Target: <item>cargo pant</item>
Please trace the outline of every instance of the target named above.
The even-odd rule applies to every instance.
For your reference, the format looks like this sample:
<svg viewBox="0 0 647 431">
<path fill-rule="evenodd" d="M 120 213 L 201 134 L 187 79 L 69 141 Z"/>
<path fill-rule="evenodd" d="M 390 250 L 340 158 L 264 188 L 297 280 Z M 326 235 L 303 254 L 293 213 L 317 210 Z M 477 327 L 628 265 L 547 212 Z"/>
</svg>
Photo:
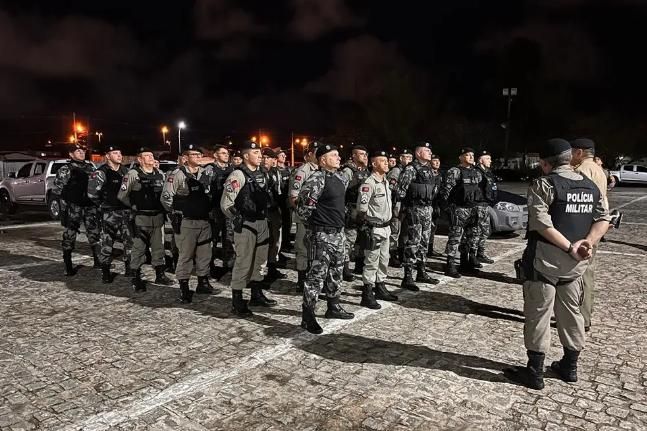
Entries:
<svg viewBox="0 0 647 431">
<path fill-rule="evenodd" d="M 133 245 L 131 255 L 131 268 L 135 270 L 139 269 L 146 261 L 146 251 L 150 246 L 151 254 L 151 265 L 156 267 L 165 265 L 164 256 L 163 228 L 164 226 L 164 214 L 161 213 L 156 215 L 135 215 L 135 231 L 133 234 Z"/>
<path fill-rule="evenodd" d="M 390 229 L 391 233 L 390 238 L 390 251 L 395 253 L 398 249 L 401 226 L 401 222 L 399 217 L 393 217 L 391 220 Z M 401 202 L 395 202 L 394 205 L 397 214 L 399 214 L 401 206 Z"/>
<path fill-rule="evenodd" d="M 412 268 L 418 263 L 425 263 L 431 231 L 434 225 L 432 216 L 433 210 L 432 206 L 413 206 L 406 209 L 404 217 L 405 219 L 403 225 L 407 227 L 406 240 L 404 244 L 403 265 L 406 268 Z"/>
<path fill-rule="evenodd" d="M 306 271 L 308 267 L 308 250 L 306 244 L 306 227 L 302 221 L 297 219 L 296 228 L 296 232 L 294 246 L 296 257 L 296 267 L 297 271 Z"/>
<path fill-rule="evenodd" d="M 308 253 L 310 263 L 304 284 L 304 291 L 303 302 L 306 307 L 314 307 L 319 296 L 326 285 L 326 295 L 328 300 L 334 300 L 340 297 L 341 291 L 342 275 L 345 255 L 344 251 L 345 243 L 344 233 L 341 228 L 338 232 L 317 230 L 314 228 L 315 230 L 311 231 L 307 242 L 309 244 Z"/>
<path fill-rule="evenodd" d="M 234 230 L 234 248 L 236 256 L 232 272 L 232 276 L 230 286 L 232 290 L 241 290 L 246 287 L 250 281 L 262 281 L 261 268 L 267 261 L 269 237 L 269 232 L 267 219 L 252 221 L 244 221 L 240 232 Z"/>
<path fill-rule="evenodd" d="M 113 248 L 115 242 L 122 242 L 124 250 L 123 259 L 124 262 L 129 262 L 131 257 L 131 251 L 133 244 L 129 223 L 130 217 L 130 210 L 124 209 L 110 210 L 108 209 L 103 211 L 103 217 L 101 241 L 101 252 L 99 257 L 102 265 L 110 265 L 112 261 Z"/>
<path fill-rule="evenodd" d="M 269 239 L 268 256 L 267 261 L 269 264 L 273 264 L 277 263 L 278 255 L 281 245 L 281 238 L 282 220 L 279 208 L 271 208 L 268 213 Z"/>
<path fill-rule="evenodd" d="M 525 281 L 523 287 L 525 324 L 524 325 L 524 334 L 525 346 L 527 350 L 546 353 L 549 349 L 551 342 L 551 316 L 554 310 L 559 338 L 562 346 L 571 350 L 580 351 L 585 347 L 584 319 L 580 311 L 580 305 L 582 294 L 582 278 L 580 277 L 572 281 L 555 286 L 544 281 Z"/>
<path fill-rule="evenodd" d="M 489 211 L 487 206 L 477 206 L 479 212 L 478 231 L 477 256 L 486 256 L 486 241 L 489 237 L 491 233 L 491 219 Z"/>
<path fill-rule="evenodd" d="M 457 265 L 460 263 L 460 253 L 476 253 L 478 249 L 478 241 L 479 237 L 478 233 L 479 211 L 478 207 L 462 207 L 453 205 L 449 207 L 450 215 L 450 225 L 448 239 L 446 247 L 447 263 Z"/>
<path fill-rule="evenodd" d="M 62 247 L 63 251 L 72 251 L 75 247 L 76 237 L 82 224 L 84 224 L 89 244 L 93 248 L 100 245 L 101 229 L 100 216 L 99 209 L 94 206 L 83 207 L 73 203 L 66 202 L 61 205 L 65 207 L 66 216 L 62 217 L 65 229 L 62 238 Z"/>
<path fill-rule="evenodd" d="M 591 318 L 593 310 L 595 279 L 595 266 L 597 250 L 597 245 L 594 245 L 592 251 L 592 256 L 589 260 L 587 268 L 582 277 L 583 287 L 583 294 L 582 303 L 580 310 L 584 320 L 584 327 L 591 327 Z"/>
<path fill-rule="evenodd" d="M 217 244 L 220 240 L 222 247 L 222 259 L 224 267 L 229 267 L 233 260 L 234 253 L 233 246 L 233 231 L 230 219 L 224 216 L 223 212 L 214 210 L 212 211 L 210 223 L 211 227 L 212 247 L 211 246 L 212 259 L 217 258 Z"/>
<path fill-rule="evenodd" d="M 175 239 L 178 249 L 179 254 L 175 273 L 177 280 L 188 280 L 193 270 L 193 263 L 195 258 L 195 263 L 196 275 L 200 277 L 208 276 L 210 267 L 212 234 L 211 226 L 209 220 L 195 220 L 186 218 L 182 220 L 179 234 L 175 234 Z"/>
<path fill-rule="evenodd" d="M 390 255 L 390 238 L 391 232 L 389 226 L 382 228 L 374 228 L 372 234 L 377 242 L 376 247 L 372 250 L 365 250 L 364 267 L 362 276 L 363 284 L 373 286 L 377 283 L 385 282 L 387 276 L 388 266 Z"/>
</svg>

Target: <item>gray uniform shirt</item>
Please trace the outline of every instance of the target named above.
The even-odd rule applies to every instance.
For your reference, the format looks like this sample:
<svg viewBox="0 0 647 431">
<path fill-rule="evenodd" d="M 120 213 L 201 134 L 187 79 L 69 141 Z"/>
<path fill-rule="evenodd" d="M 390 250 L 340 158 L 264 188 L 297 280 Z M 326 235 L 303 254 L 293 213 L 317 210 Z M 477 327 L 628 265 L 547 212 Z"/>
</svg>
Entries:
<svg viewBox="0 0 647 431">
<path fill-rule="evenodd" d="M 164 209 L 168 212 L 173 212 L 173 200 L 175 195 L 188 196 L 190 192 L 186 179 L 187 178 L 184 172 L 178 168 L 169 175 L 165 183 L 160 199 Z M 204 175 L 210 176 L 209 173 L 213 171 L 206 171 L 204 167 L 199 167 L 198 170 L 194 176 L 197 181 Z M 211 184 L 211 178 L 208 183 Z"/>
<path fill-rule="evenodd" d="M 374 172 L 367 179 L 360 187 L 357 204 L 357 212 L 366 213 L 366 219 L 370 224 L 379 225 L 389 223 L 392 217 L 392 204 L 391 193 L 387 179 L 384 177 L 380 180 Z M 390 228 L 388 227 L 374 228 L 373 233 L 383 238 L 389 236 Z"/>
</svg>

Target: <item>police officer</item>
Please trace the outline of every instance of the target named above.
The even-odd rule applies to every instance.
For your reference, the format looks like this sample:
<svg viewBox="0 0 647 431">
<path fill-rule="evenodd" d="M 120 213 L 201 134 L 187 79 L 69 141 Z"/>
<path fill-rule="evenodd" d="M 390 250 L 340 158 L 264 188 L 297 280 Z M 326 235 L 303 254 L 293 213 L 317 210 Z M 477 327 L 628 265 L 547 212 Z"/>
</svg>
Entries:
<svg viewBox="0 0 647 431">
<path fill-rule="evenodd" d="M 440 184 L 440 176 L 434 175 L 430 164 L 432 152 L 430 142 L 419 142 L 415 149 L 415 160 L 405 167 L 400 177 L 397 189 L 399 198 L 402 202 L 407 233 L 406 241 L 404 247 L 404 260 L 403 264 L 405 271 L 402 287 L 409 290 L 416 291 L 420 290 L 413 281 L 413 268 L 415 264 L 417 271 L 416 282 L 436 284 L 440 281 L 427 274 L 425 265 L 431 228 L 433 224 L 433 201 L 438 191 Z"/>
<path fill-rule="evenodd" d="M 318 168 L 316 150 L 319 145 L 319 141 L 312 141 L 309 146 L 304 156 L 305 163 L 297 168 L 290 180 L 289 193 L 289 202 L 292 208 L 296 208 L 299 194 L 303 184 Z M 296 257 L 296 267 L 298 275 L 297 288 L 297 292 L 303 291 L 308 261 L 306 242 L 306 226 L 303 220 L 298 217 L 295 213 L 296 231 L 294 245 Z"/>
<path fill-rule="evenodd" d="M 571 163 L 574 167 L 575 171 L 587 177 L 593 181 L 599 189 L 602 197 L 605 208 L 608 210 L 609 206 L 607 196 L 607 178 L 602 168 L 594 161 L 595 149 L 595 142 L 587 138 L 578 138 L 571 142 L 573 156 Z M 597 245 L 594 245 L 587 269 L 583 275 L 583 286 L 584 292 L 581 310 L 584 319 L 585 327 L 585 331 L 589 332 L 591 324 L 591 317 L 593 309 L 595 281 L 595 272 Z"/>
<path fill-rule="evenodd" d="M 112 276 L 110 271 L 114 242 L 118 241 L 122 242 L 124 250 L 123 257 L 125 268 L 125 275 L 130 277 L 130 260 L 132 245 L 132 238 L 129 226 L 130 210 L 117 198 L 121 184 L 128 170 L 122 163 L 123 157 L 120 149 L 115 146 L 107 146 L 104 153 L 106 162 L 90 175 L 88 186 L 88 197 L 100 208 L 103 215 L 100 258 L 102 271 L 102 283 L 112 283 Z"/>
<path fill-rule="evenodd" d="M 213 208 L 211 216 L 212 238 L 212 256 L 210 264 L 210 273 L 212 277 L 218 279 L 233 267 L 233 259 L 234 255 L 232 242 L 233 238 L 233 227 L 230 219 L 224 216 L 220 207 L 220 203 L 224 188 L 225 181 L 234 168 L 229 162 L 229 151 L 224 145 L 218 145 L 213 152 L 214 162 L 205 166 L 206 169 L 212 171 L 211 176 L 212 180 L 211 189 L 211 193 L 213 200 Z M 215 266 L 214 260 L 217 255 L 217 243 L 219 240 L 222 245 L 222 256 L 223 267 L 220 269 Z"/>
<path fill-rule="evenodd" d="M 95 269 L 101 267 L 99 256 L 100 252 L 100 220 L 99 209 L 90 199 L 87 194 L 89 177 L 95 170 L 94 165 L 89 162 L 85 161 L 85 147 L 77 142 L 69 152 L 70 160 L 57 171 L 53 189 L 53 194 L 58 197 L 61 208 L 61 224 L 65 228 L 62 238 L 62 245 L 66 276 L 72 276 L 76 274 L 76 270 L 73 265 L 71 256 L 75 246 L 76 237 L 82 222 L 85 226 L 86 232 L 93 256 Z"/>
<path fill-rule="evenodd" d="M 398 162 L 396 155 L 393 153 L 389 153 L 388 158 L 388 164 L 389 170 L 395 168 Z"/>
<path fill-rule="evenodd" d="M 442 256 L 442 253 L 437 252 L 434 250 L 435 234 L 437 227 L 437 220 L 440 216 L 439 199 L 439 195 L 438 193 L 434 199 L 433 206 L 432 220 L 433 224 L 430 233 L 429 247 L 428 248 L 427 257 L 435 257 Z M 441 164 L 439 156 L 435 154 L 432 154 L 431 160 L 430 164 L 434 175 L 439 176 L 438 183 L 442 185 L 444 178 L 440 169 L 440 164 Z"/>
<path fill-rule="evenodd" d="M 413 156 L 410 150 L 406 148 L 401 150 L 399 157 L 399 163 L 387 173 L 387 179 L 389 183 L 389 187 L 392 193 L 393 211 L 393 218 L 390 226 L 391 230 L 390 247 L 390 255 L 389 266 L 396 268 L 400 268 L 402 259 L 402 243 L 404 238 L 401 237 L 401 221 L 400 217 L 401 203 L 397 195 L 397 191 L 398 181 L 402 171 L 406 166 L 412 162 Z"/>
<path fill-rule="evenodd" d="M 166 277 L 164 257 L 163 230 L 165 219 L 164 209 L 161 203 L 160 199 L 164 183 L 164 178 L 161 172 L 154 168 L 154 156 L 152 150 L 143 146 L 138 152 L 138 165 L 132 169 L 124 176 L 118 195 L 118 199 L 131 210 L 131 228 L 133 232 L 133 245 L 131 255 L 131 267 L 135 271 L 132 281 L 134 291 L 146 291 L 146 285 L 141 276 L 141 266 L 145 263 L 146 249 L 151 248 L 151 263 L 154 267 L 156 274 L 155 283 L 166 285 L 172 284 L 171 280 Z"/>
<path fill-rule="evenodd" d="M 232 273 L 231 283 L 232 295 L 232 312 L 239 316 L 251 316 L 252 312 L 248 309 L 248 303 L 243 300 L 243 288 L 250 287 L 251 295 L 249 306 L 274 306 L 277 302 L 264 296 L 261 271 L 261 267 L 267 260 L 269 237 L 269 232 L 267 218 L 267 211 L 270 198 L 267 178 L 260 168 L 262 160 L 260 145 L 252 141 L 246 141 L 241 148 L 243 162 L 230 174 L 225 183 L 225 189 L 221 201 L 221 209 L 226 216 L 232 218 L 234 222 L 234 246 L 236 257 Z"/>
<path fill-rule="evenodd" d="M 211 194 L 211 186 L 213 182 L 212 170 L 203 168 L 200 164 L 202 156 L 202 151 L 190 143 L 183 151 L 183 156 L 187 157 L 187 163 L 171 173 L 165 183 L 161 197 L 161 201 L 164 208 L 170 215 L 179 254 L 175 274 L 180 286 L 180 303 L 191 303 L 193 294 L 188 285 L 195 261 L 196 273 L 198 277 L 197 294 L 212 294 L 214 290 L 208 280 L 210 268 L 212 231 L 210 222 L 213 200 Z"/>
<path fill-rule="evenodd" d="M 277 154 L 270 148 L 265 148 L 262 150 L 263 160 L 261 169 L 265 174 L 267 178 L 270 197 L 268 209 L 269 243 L 267 265 L 267 272 L 265 281 L 270 283 L 278 279 L 283 279 L 288 276 L 277 269 L 277 263 L 278 255 L 281 244 L 281 233 L 282 221 L 280 209 L 280 203 L 283 198 L 281 192 L 283 188 L 281 184 L 281 175 L 276 165 Z"/>
<path fill-rule="evenodd" d="M 585 176 L 575 173 L 570 164 L 572 155 L 569 142 L 562 139 L 553 139 L 544 144 L 540 152 L 540 166 L 545 176 L 533 181 L 528 191 L 528 243 L 522 259 L 523 274 L 525 279 L 523 287 L 525 325 L 524 337 L 528 358 L 527 367 L 516 367 L 504 370 L 506 376 L 533 389 L 542 389 L 544 385 L 543 378 L 545 353 L 550 348 L 551 328 L 551 316 L 554 312 L 560 341 L 564 349 L 564 357 L 550 366 L 566 382 L 577 382 L 577 361 L 585 343 L 584 319 L 580 311 L 580 303 L 582 296 L 582 276 L 588 266 L 593 247 L 608 229 L 610 217 L 604 207 L 601 193 L 595 184 Z"/>
<path fill-rule="evenodd" d="M 497 201 L 498 189 L 496 178 L 491 169 L 491 154 L 486 150 L 480 150 L 476 167 L 481 171 L 483 179 L 482 185 L 483 193 L 483 202 L 479 205 L 482 209 L 479 215 L 478 238 L 477 255 L 477 259 L 480 263 L 491 264 L 495 261 L 487 256 L 485 244 L 491 233 L 491 219 L 488 207 L 495 205 Z"/>
<path fill-rule="evenodd" d="M 390 225 L 392 217 L 392 194 L 385 176 L 388 171 L 388 160 L 386 151 L 378 151 L 373 153 L 371 159 L 372 173 L 360 187 L 357 205 L 358 223 L 361 227 L 360 238 L 365 250 L 364 268 L 362 277 L 364 286 L 360 305 L 379 310 L 380 306 L 374 298 L 395 302 L 398 298 L 386 289 L 385 282 L 387 276 L 389 257 Z"/>
<path fill-rule="evenodd" d="M 363 182 L 367 179 L 370 174 L 368 170 L 368 153 L 365 147 L 356 144 L 352 149 L 351 158 L 344 166 L 341 172 L 348 178 L 348 187 L 346 191 L 346 219 L 345 232 L 346 242 L 343 272 L 343 277 L 345 281 L 350 281 L 354 280 L 353 273 L 362 274 L 364 261 L 363 250 L 356 246 L 357 230 L 356 218 L 357 214 L 356 208 L 359 188 Z M 355 263 L 355 267 L 352 273 L 349 268 L 350 257 L 354 257 Z"/>
<path fill-rule="evenodd" d="M 336 147 L 332 145 L 321 145 L 315 150 L 320 169 L 314 172 L 305 182 L 299 192 L 297 211 L 300 218 L 308 223 L 309 235 L 309 243 L 308 255 L 310 262 L 304 286 L 301 326 L 309 332 L 316 334 L 323 333 L 315 317 L 315 309 L 318 296 L 326 285 L 327 309 L 325 318 L 352 319 L 355 315 L 344 310 L 339 303 L 345 241 L 344 234 L 345 212 L 345 194 L 348 183 L 348 178 L 339 172 L 340 158 Z"/>
<path fill-rule="evenodd" d="M 479 214 L 483 213 L 478 207 L 483 200 L 482 186 L 483 176 L 480 170 L 474 168 L 474 150 L 469 147 L 461 148 L 459 159 L 459 166 L 450 168 L 447 172 L 440 193 L 441 208 L 449 211 L 450 225 L 448 239 L 445 252 L 447 256 L 447 265 L 445 275 L 455 278 L 461 278 L 457 266 L 460 257 L 460 266 L 467 272 L 482 267 L 476 257 L 478 246 L 478 237 Z"/>
<path fill-rule="evenodd" d="M 279 262 L 283 267 L 287 260 L 287 259 L 283 252 L 293 250 L 290 241 L 290 233 L 292 224 L 291 209 L 288 196 L 289 192 L 289 186 L 292 170 L 286 163 L 286 152 L 279 148 L 275 150 L 277 157 L 277 166 L 281 179 L 281 195 L 280 206 L 282 225 L 281 251 L 279 253 Z"/>
<path fill-rule="evenodd" d="M 241 165 L 243 161 L 242 156 L 242 154 L 240 150 L 236 150 L 233 154 L 232 159 L 232 165 L 233 167 L 237 167 Z"/>
</svg>

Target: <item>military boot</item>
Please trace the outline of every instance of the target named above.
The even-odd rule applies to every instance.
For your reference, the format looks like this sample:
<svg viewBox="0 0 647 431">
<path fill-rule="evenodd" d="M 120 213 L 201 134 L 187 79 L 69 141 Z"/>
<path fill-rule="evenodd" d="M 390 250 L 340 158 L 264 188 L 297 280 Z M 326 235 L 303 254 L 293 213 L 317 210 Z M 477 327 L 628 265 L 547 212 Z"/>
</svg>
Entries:
<svg viewBox="0 0 647 431">
<path fill-rule="evenodd" d="M 454 263 L 450 263 L 448 262 L 446 266 L 445 273 L 446 276 L 458 279 L 459 278 L 461 278 L 461 274 L 459 273 L 458 269 Z"/>
<path fill-rule="evenodd" d="M 581 352 L 564 348 L 564 355 L 560 361 L 554 361 L 551 365 L 551 369 L 558 374 L 563 381 L 568 382 L 577 382 L 577 363 L 580 353 Z"/>
<path fill-rule="evenodd" d="M 363 273 L 364 263 L 364 259 L 362 256 L 361 258 L 357 258 L 355 261 L 355 266 L 353 272 L 353 274 L 361 275 Z"/>
<path fill-rule="evenodd" d="M 215 293 L 214 288 L 210 285 L 208 276 L 198 276 L 198 284 L 195 293 L 198 294 L 211 294 Z"/>
<path fill-rule="evenodd" d="M 313 334 L 322 334 L 323 330 L 316 320 L 314 309 L 314 306 L 310 306 L 302 305 L 302 316 L 301 327 L 305 329 L 309 332 Z"/>
<path fill-rule="evenodd" d="M 526 367 L 515 367 L 504 369 L 504 375 L 511 380 L 523 385 L 532 389 L 540 390 L 544 388 L 544 383 L 543 379 L 544 373 L 544 363 L 545 355 L 544 353 L 527 350 L 528 360 Z"/>
<path fill-rule="evenodd" d="M 482 268 L 483 266 L 480 262 L 476 254 L 469 253 L 468 263 L 471 268 L 478 269 Z"/>
<path fill-rule="evenodd" d="M 92 246 L 93 264 L 93 268 L 100 269 L 102 266 L 99 258 L 100 252 L 100 245 L 96 244 Z"/>
<path fill-rule="evenodd" d="M 173 281 L 166 276 L 165 273 L 165 267 L 164 265 L 160 265 L 155 267 L 156 276 L 155 281 L 156 284 L 167 285 L 172 285 Z"/>
<path fill-rule="evenodd" d="M 364 285 L 362 292 L 362 298 L 360 304 L 362 306 L 364 306 L 370 309 L 380 309 L 381 305 L 376 301 L 373 291 L 373 287 L 369 285 Z"/>
<path fill-rule="evenodd" d="M 298 278 L 296 288 L 296 292 L 299 293 L 303 293 L 304 289 L 304 284 L 306 275 L 306 271 L 304 270 L 299 270 L 298 273 Z"/>
<path fill-rule="evenodd" d="M 376 299 L 387 301 L 397 301 L 398 297 L 387 290 L 386 286 L 384 282 L 377 282 L 373 290 Z"/>
<path fill-rule="evenodd" d="M 477 260 L 481 263 L 489 264 L 493 264 L 494 262 L 494 260 L 489 257 L 484 253 L 481 253 L 477 254 Z"/>
<path fill-rule="evenodd" d="M 343 268 L 343 272 L 342 276 L 344 281 L 352 281 L 354 280 L 354 276 L 352 271 L 350 270 L 349 266 L 349 262 L 345 262 Z"/>
<path fill-rule="evenodd" d="M 415 283 L 413 279 L 412 269 L 411 267 L 407 267 L 406 266 L 403 280 L 401 284 L 401 288 L 406 289 L 412 291 L 419 291 L 418 287 Z"/>
<path fill-rule="evenodd" d="M 402 265 L 400 259 L 399 260 L 397 251 L 391 251 L 390 254 L 389 263 L 388 265 L 393 268 L 401 268 Z"/>
<path fill-rule="evenodd" d="M 243 294 L 242 290 L 232 290 L 232 313 L 238 316 L 244 317 L 248 317 L 253 316 L 252 312 L 248 307 L 247 301 L 243 300 Z"/>
<path fill-rule="evenodd" d="M 63 256 L 65 268 L 65 275 L 68 276 L 73 276 L 76 274 L 76 270 L 73 265 L 72 260 L 72 252 L 70 249 L 69 251 L 65 251 L 63 252 Z"/>
<path fill-rule="evenodd" d="M 285 279 L 287 276 L 287 274 L 280 272 L 277 268 L 276 264 L 271 263 L 267 263 L 267 273 L 264 280 L 270 283 L 278 279 Z"/>
<path fill-rule="evenodd" d="M 185 280 L 179 280 L 180 292 L 179 302 L 184 304 L 188 304 L 192 302 L 193 293 L 194 292 L 190 290 L 189 284 L 189 280 L 187 279 L 183 279 Z"/>
<path fill-rule="evenodd" d="M 339 319 L 348 320 L 354 318 L 354 314 L 347 311 L 343 309 L 339 303 L 339 298 L 332 298 L 327 300 L 327 305 L 328 307 L 324 317 L 332 319 Z"/>
<path fill-rule="evenodd" d="M 474 274 L 478 273 L 478 268 L 482 267 L 481 263 L 475 262 L 478 263 L 478 267 L 474 265 L 474 261 L 468 253 L 461 253 L 459 269 L 460 273 L 469 275 L 470 274 Z"/>
<path fill-rule="evenodd" d="M 434 285 L 439 283 L 439 280 L 434 278 L 429 275 L 426 271 L 425 263 L 420 261 L 417 265 L 417 271 L 416 282 L 418 282 L 430 284 L 434 284 Z"/>
<path fill-rule="evenodd" d="M 124 262 L 124 276 L 127 277 L 132 277 L 133 275 L 133 273 L 130 262 L 130 258 L 127 258 Z"/>
<path fill-rule="evenodd" d="M 252 281 L 249 285 L 251 292 L 251 297 L 249 303 L 250 306 L 254 306 L 269 307 L 276 305 L 278 301 L 271 299 L 267 298 L 263 293 L 262 284 L 258 282 Z"/>
<path fill-rule="evenodd" d="M 146 283 L 141 277 L 141 269 L 137 269 L 134 274 L 133 278 L 131 279 L 133 290 L 134 288 L 135 292 L 142 291 L 146 291 Z"/>
<path fill-rule="evenodd" d="M 110 271 L 110 264 L 104 264 L 101 266 L 102 274 L 102 283 L 107 284 L 112 283 L 112 275 Z"/>
</svg>

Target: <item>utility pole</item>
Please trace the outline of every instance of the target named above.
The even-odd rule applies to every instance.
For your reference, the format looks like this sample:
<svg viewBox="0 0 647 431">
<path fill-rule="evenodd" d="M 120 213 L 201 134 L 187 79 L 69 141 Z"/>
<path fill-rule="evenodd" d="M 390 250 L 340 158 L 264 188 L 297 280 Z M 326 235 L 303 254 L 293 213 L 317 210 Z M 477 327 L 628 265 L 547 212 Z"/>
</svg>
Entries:
<svg viewBox="0 0 647 431">
<path fill-rule="evenodd" d="M 513 97 L 517 96 L 517 88 L 503 88 L 502 93 L 504 97 L 507 97 L 507 111 L 506 122 L 502 126 L 505 130 L 504 153 L 504 166 L 508 166 L 508 153 L 510 136 L 511 126 L 511 106 Z"/>
</svg>

